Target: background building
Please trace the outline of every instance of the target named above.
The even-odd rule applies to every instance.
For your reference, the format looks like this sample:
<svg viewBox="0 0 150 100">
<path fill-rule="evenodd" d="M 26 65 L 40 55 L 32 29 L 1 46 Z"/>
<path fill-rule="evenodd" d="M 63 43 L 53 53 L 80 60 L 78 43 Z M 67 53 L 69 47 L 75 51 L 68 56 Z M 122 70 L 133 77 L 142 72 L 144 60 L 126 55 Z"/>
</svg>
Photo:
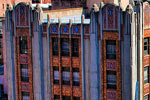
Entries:
<svg viewBox="0 0 150 100">
<path fill-rule="evenodd" d="M 4 35 L 5 62 L 7 70 L 8 86 L 8 99 L 13 100 L 134 100 L 137 98 L 140 100 L 148 100 L 150 91 L 149 90 L 149 29 L 149 2 L 135 2 L 123 0 L 120 1 L 116 0 L 92 1 L 79 1 L 84 2 L 83 5 L 76 4 L 75 7 L 83 6 L 80 8 L 74 8 L 62 9 L 56 10 L 59 8 L 66 8 L 60 5 L 62 1 L 56 2 L 59 4 L 56 8 L 52 6 L 52 10 L 43 7 L 43 4 L 19 3 L 14 5 L 11 9 L 8 5 L 6 13 Z M 86 19 L 85 16 L 89 13 L 90 18 Z M 72 3 L 68 2 L 68 7 L 71 7 Z M 83 8 L 84 7 L 88 7 L 88 11 Z M 55 3 L 53 0 L 51 4 Z"/>
</svg>

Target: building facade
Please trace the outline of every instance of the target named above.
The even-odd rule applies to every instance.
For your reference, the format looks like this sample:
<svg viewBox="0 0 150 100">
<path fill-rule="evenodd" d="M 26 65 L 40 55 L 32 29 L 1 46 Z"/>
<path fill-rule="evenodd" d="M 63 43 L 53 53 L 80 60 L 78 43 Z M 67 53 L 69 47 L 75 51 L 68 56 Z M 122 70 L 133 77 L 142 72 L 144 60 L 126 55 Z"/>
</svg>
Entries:
<svg viewBox="0 0 150 100">
<path fill-rule="evenodd" d="M 6 53 L 6 64 L 8 80 L 8 99 L 11 100 L 136 100 L 149 100 L 149 76 L 149 27 L 149 11 L 150 7 L 148 2 L 137 2 L 135 3 L 130 1 L 122 6 L 123 0 L 119 3 L 115 1 L 110 1 L 106 0 L 98 4 L 94 4 L 90 10 L 90 18 L 86 19 L 84 16 L 86 13 L 83 8 L 74 8 L 59 10 L 43 10 L 42 5 L 35 6 L 29 3 L 19 3 L 13 6 L 13 8 L 9 7 L 6 9 L 5 32 L 4 37 Z"/>
</svg>

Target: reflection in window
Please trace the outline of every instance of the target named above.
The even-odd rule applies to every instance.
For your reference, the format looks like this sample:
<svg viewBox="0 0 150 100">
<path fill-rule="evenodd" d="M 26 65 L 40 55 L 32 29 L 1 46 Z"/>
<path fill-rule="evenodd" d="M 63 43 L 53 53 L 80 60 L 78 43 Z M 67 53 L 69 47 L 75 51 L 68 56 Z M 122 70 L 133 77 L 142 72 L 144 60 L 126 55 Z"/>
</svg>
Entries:
<svg viewBox="0 0 150 100">
<path fill-rule="evenodd" d="M 27 39 L 27 37 L 26 36 L 22 36 L 20 37 L 19 38 L 19 42 L 20 54 L 27 54 L 28 52 Z"/>
<path fill-rule="evenodd" d="M 73 68 L 73 86 L 79 86 L 80 85 L 79 82 L 79 68 Z"/>
<path fill-rule="evenodd" d="M 144 67 L 144 83 L 148 83 L 149 81 L 149 67 L 147 66 L 148 67 Z"/>
<path fill-rule="evenodd" d="M 22 92 L 22 100 L 30 100 L 30 96 L 29 92 Z"/>
<path fill-rule="evenodd" d="M 62 67 L 62 84 L 65 85 L 70 85 L 70 68 L 68 67 Z"/>
<path fill-rule="evenodd" d="M 22 64 L 20 65 L 21 69 L 21 81 L 25 82 L 29 82 L 28 67 L 28 65 L 26 64 Z"/>
<path fill-rule="evenodd" d="M 75 57 L 79 57 L 79 46 L 78 39 L 72 39 L 72 46 L 71 44 L 72 48 L 72 56 Z"/>
<path fill-rule="evenodd" d="M 52 38 L 52 50 L 53 56 L 58 56 L 58 38 Z"/>
<path fill-rule="evenodd" d="M 59 84 L 59 67 L 53 67 L 54 80 L 54 84 Z"/>
<path fill-rule="evenodd" d="M 116 41 L 114 40 L 107 40 L 106 43 L 106 58 L 109 59 L 116 59 Z"/>
<path fill-rule="evenodd" d="M 150 54 L 149 53 L 149 41 L 148 43 L 149 39 L 147 38 L 145 38 L 144 41 L 144 55 Z"/>
<path fill-rule="evenodd" d="M 62 38 L 61 41 L 61 56 L 69 56 L 69 39 L 67 38 Z"/>
<path fill-rule="evenodd" d="M 107 89 L 116 89 L 116 72 L 114 71 L 107 71 Z"/>
</svg>

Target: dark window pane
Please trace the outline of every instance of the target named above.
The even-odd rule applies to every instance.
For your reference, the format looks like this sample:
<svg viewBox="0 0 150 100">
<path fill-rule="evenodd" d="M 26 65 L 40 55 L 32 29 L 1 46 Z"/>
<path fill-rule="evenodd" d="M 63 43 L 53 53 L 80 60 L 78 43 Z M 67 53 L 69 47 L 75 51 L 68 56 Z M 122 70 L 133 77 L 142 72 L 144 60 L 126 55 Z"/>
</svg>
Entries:
<svg viewBox="0 0 150 100">
<path fill-rule="evenodd" d="M 62 84 L 65 85 L 70 85 L 70 68 L 68 67 L 62 67 Z"/>
<path fill-rule="evenodd" d="M 79 68 L 73 68 L 73 86 L 79 86 L 80 85 L 79 80 L 80 82 L 79 73 Z"/>
<path fill-rule="evenodd" d="M 19 42 L 20 54 L 27 54 L 28 52 L 27 39 L 27 37 L 22 36 L 20 37 L 19 38 Z"/>
<path fill-rule="evenodd" d="M 80 100 L 80 97 L 73 97 L 73 100 Z"/>
<path fill-rule="evenodd" d="M 4 66 L 0 66 L 0 75 L 4 75 Z"/>
<path fill-rule="evenodd" d="M 59 84 L 59 67 L 53 67 L 54 80 L 54 84 Z"/>
<path fill-rule="evenodd" d="M 63 95 L 62 100 L 71 100 L 71 97 L 69 96 L 64 96 Z"/>
<path fill-rule="evenodd" d="M 69 39 L 67 38 L 62 38 L 61 41 L 61 56 L 69 56 Z"/>
<path fill-rule="evenodd" d="M 149 67 L 147 66 L 148 67 L 144 67 L 144 83 L 148 83 L 149 81 Z"/>
<path fill-rule="evenodd" d="M 54 95 L 54 100 L 60 100 L 60 96 L 58 95 Z"/>
<path fill-rule="evenodd" d="M 4 92 L 3 84 L 0 84 L 0 98 L 3 96 Z"/>
<path fill-rule="evenodd" d="M 29 82 L 28 67 L 28 65 L 26 64 L 22 64 L 20 65 L 21 69 L 21 81 L 25 82 Z"/>
<path fill-rule="evenodd" d="M 72 56 L 75 57 L 79 57 L 79 44 L 78 39 L 72 39 L 72 46 L 71 44 L 72 48 Z"/>
<path fill-rule="evenodd" d="M 58 38 L 52 38 L 52 47 L 53 53 L 52 51 L 53 55 L 54 56 L 58 56 Z"/>
<path fill-rule="evenodd" d="M 149 53 L 149 48 L 148 44 L 149 46 L 148 38 L 145 38 L 144 41 L 144 55 L 150 54 Z"/>
<path fill-rule="evenodd" d="M 22 100 L 30 100 L 30 96 L 29 92 L 22 92 Z"/>
<path fill-rule="evenodd" d="M 106 43 L 106 58 L 109 59 L 116 59 L 116 41 L 114 40 L 107 40 Z"/>
<path fill-rule="evenodd" d="M 149 100 L 149 95 L 145 95 L 147 96 L 144 96 L 144 100 Z"/>
<path fill-rule="evenodd" d="M 116 72 L 114 71 L 107 71 L 107 89 L 116 89 Z"/>
</svg>

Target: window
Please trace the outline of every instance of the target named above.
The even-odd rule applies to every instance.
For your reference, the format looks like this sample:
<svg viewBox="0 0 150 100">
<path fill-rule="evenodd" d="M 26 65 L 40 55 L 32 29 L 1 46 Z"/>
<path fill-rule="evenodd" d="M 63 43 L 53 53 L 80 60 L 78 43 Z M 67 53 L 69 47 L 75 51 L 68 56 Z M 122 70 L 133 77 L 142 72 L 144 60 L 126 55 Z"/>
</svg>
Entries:
<svg viewBox="0 0 150 100">
<path fill-rule="evenodd" d="M 144 41 L 144 55 L 150 54 L 149 53 L 149 47 L 148 44 L 149 46 L 148 39 L 149 38 L 145 38 Z"/>
<path fill-rule="evenodd" d="M 0 99 L 3 95 L 4 89 L 3 87 L 3 84 L 0 84 Z"/>
<path fill-rule="evenodd" d="M 147 66 L 148 67 L 144 67 L 144 83 L 148 83 L 149 81 L 149 67 Z"/>
<path fill-rule="evenodd" d="M 80 97 L 73 97 L 73 100 L 80 100 Z"/>
<path fill-rule="evenodd" d="M 54 95 L 54 100 L 60 100 L 60 96 L 58 95 Z"/>
<path fill-rule="evenodd" d="M 22 92 L 22 100 L 30 100 L 30 97 L 29 92 Z"/>
<path fill-rule="evenodd" d="M 0 75 L 4 75 L 4 67 L 2 66 L 0 66 Z"/>
<path fill-rule="evenodd" d="M 52 38 L 52 45 L 53 53 L 52 51 L 53 55 L 54 56 L 58 56 L 58 38 Z"/>
<path fill-rule="evenodd" d="M 107 71 L 107 89 L 116 89 L 116 72 L 114 71 Z"/>
<path fill-rule="evenodd" d="M 78 39 L 72 39 L 72 46 L 71 44 L 72 48 L 72 56 L 75 57 L 79 57 L 79 44 Z"/>
<path fill-rule="evenodd" d="M 144 100 L 149 100 L 149 95 L 145 95 L 147 96 L 144 96 Z"/>
<path fill-rule="evenodd" d="M 80 85 L 79 82 L 79 68 L 73 68 L 73 86 L 79 86 Z"/>
<path fill-rule="evenodd" d="M 40 3 L 40 0 L 32 0 L 32 3 Z"/>
<path fill-rule="evenodd" d="M 21 81 L 25 82 L 29 82 L 28 67 L 28 65 L 26 64 L 22 64 L 20 65 L 21 67 Z"/>
<path fill-rule="evenodd" d="M 61 41 L 61 56 L 69 56 L 69 39 L 67 38 L 62 38 Z"/>
<path fill-rule="evenodd" d="M 27 41 L 27 37 L 25 37 L 21 36 L 20 38 L 19 36 L 19 44 L 20 50 L 20 54 L 27 54 L 28 52 Z"/>
<path fill-rule="evenodd" d="M 54 84 L 59 84 L 59 67 L 53 67 L 53 70 L 54 74 L 53 72 L 54 76 Z"/>
<path fill-rule="evenodd" d="M 71 100 L 71 97 L 69 96 L 64 96 L 63 95 L 62 100 Z"/>
<path fill-rule="evenodd" d="M 4 4 L 2 4 L 3 8 L 4 10 Z"/>
<path fill-rule="evenodd" d="M 62 84 L 65 85 L 70 85 L 70 68 L 68 67 L 62 67 Z"/>
<path fill-rule="evenodd" d="M 0 39 L 0 48 L 2 48 L 2 39 Z"/>
<path fill-rule="evenodd" d="M 106 43 L 106 58 L 109 59 L 116 59 L 116 41 L 114 40 L 107 40 Z"/>
</svg>

